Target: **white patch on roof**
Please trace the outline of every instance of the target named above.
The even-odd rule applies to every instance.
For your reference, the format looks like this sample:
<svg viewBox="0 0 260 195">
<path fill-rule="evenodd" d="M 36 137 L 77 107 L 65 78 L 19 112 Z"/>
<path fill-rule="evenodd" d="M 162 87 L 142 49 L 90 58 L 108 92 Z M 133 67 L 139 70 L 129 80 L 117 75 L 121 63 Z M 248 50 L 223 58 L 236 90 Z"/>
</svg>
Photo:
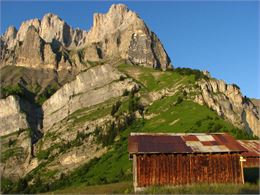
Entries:
<svg viewBox="0 0 260 195">
<path fill-rule="evenodd" d="M 215 141 L 215 139 L 210 135 L 199 135 L 195 136 L 200 140 L 198 141 Z"/>
</svg>

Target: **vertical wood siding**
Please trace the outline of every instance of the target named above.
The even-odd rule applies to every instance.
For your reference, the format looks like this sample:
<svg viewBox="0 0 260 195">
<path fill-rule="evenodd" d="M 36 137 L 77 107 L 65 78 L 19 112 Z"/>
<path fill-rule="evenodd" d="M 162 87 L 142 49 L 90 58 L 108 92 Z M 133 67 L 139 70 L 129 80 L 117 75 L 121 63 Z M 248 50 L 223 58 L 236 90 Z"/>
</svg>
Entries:
<svg viewBox="0 0 260 195">
<path fill-rule="evenodd" d="M 260 158 L 258 157 L 246 157 L 246 161 L 244 163 L 244 167 L 248 168 L 253 167 L 251 168 L 256 167 L 260 167 Z"/>
<path fill-rule="evenodd" d="M 239 159 L 239 154 L 198 154 L 196 155 L 190 154 L 138 154 L 136 160 L 137 187 L 143 187 L 151 185 L 165 185 L 169 184 L 176 185 L 180 185 L 196 183 L 243 183 L 241 174 L 241 167 Z"/>
</svg>

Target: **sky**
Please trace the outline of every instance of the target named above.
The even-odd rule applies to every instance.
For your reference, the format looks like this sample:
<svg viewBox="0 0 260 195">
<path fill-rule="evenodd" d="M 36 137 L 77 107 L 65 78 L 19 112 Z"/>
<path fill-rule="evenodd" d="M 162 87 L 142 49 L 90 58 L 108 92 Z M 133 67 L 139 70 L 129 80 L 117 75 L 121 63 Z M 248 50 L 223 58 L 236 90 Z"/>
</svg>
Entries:
<svg viewBox="0 0 260 195">
<path fill-rule="evenodd" d="M 70 25 L 75 28 L 78 27 L 82 29 L 88 30 L 92 27 L 93 13 L 97 12 L 105 14 L 113 3 L 122 3 L 127 4 L 128 8 L 138 13 L 152 31 L 155 32 L 163 44 L 171 60 L 174 67 L 188 67 L 203 70 L 208 70 L 212 77 L 224 80 L 230 84 L 237 84 L 241 89 L 242 93 L 248 97 L 260 99 L 260 53 L 259 48 L 260 42 L 259 35 L 260 1 L 165 1 L 84 1 L 41 1 L 37 0 L 31 1 L 5 1 L 1 0 L 1 27 L 0 31 L 2 35 L 9 26 L 13 25 L 18 29 L 22 21 L 34 18 L 42 18 L 44 14 L 51 12 L 57 14 Z"/>
</svg>

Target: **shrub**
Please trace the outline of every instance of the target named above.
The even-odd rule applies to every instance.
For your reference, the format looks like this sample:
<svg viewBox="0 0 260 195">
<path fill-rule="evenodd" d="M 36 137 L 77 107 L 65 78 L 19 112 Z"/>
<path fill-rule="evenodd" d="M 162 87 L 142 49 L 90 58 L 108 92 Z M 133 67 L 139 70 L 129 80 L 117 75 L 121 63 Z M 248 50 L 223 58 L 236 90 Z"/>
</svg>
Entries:
<svg viewBox="0 0 260 195">
<path fill-rule="evenodd" d="M 213 132 L 217 132 L 222 131 L 220 130 L 224 127 L 222 126 L 224 125 L 217 123 L 213 125 L 212 130 Z"/>
<path fill-rule="evenodd" d="M 178 96 L 176 103 L 176 105 L 180 104 L 183 100 L 184 99 L 180 96 Z"/>
<path fill-rule="evenodd" d="M 115 124 L 114 122 L 109 126 L 108 130 L 105 135 L 102 135 L 102 144 L 103 146 L 107 146 L 113 143 L 115 137 L 117 136 L 118 132 L 117 127 L 116 129 Z"/>
<path fill-rule="evenodd" d="M 8 147 L 10 147 L 14 144 L 15 144 L 16 141 L 11 139 L 11 137 L 8 141 Z"/>
<path fill-rule="evenodd" d="M 28 184 L 25 178 L 22 178 L 18 180 L 16 188 L 16 192 L 19 193 L 24 193 L 25 191 L 28 186 Z"/>
<path fill-rule="evenodd" d="M 202 122 L 201 120 L 198 121 L 194 124 L 199 127 L 201 126 Z"/>
<path fill-rule="evenodd" d="M 22 85 L 17 84 L 13 86 L 1 87 L 1 96 L 4 98 L 10 95 L 16 95 L 22 97 L 24 95 L 24 91 L 22 87 L 20 86 Z"/>
<path fill-rule="evenodd" d="M 40 152 L 36 154 L 36 156 L 39 160 L 48 159 L 49 155 L 50 152 L 47 150 L 44 150 L 40 151 Z"/>
<path fill-rule="evenodd" d="M 58 87 L 56 84 L 50 84 L 52 85 L 48 85 L 45 89 L 42 94 L 39 95 L 36 101 L 37 104 L 41 105 L 50 97 L 57 91 Z"/>
<path fill-rule="evenodd" d="M 203 78 L 206 79 L 207 79 L 209 78 L 200 71 L 200 70 L 188 68 L 177 68 L 173 71 L 175 71 L 180 74 L 183 75 L 194 75 L 195 77 L 195 79 L 196 81 Z"/>
<path fill-rule="evenodd" d="M 123 75 L 120 75 L 119 81 L 123 81 L 125 78 Z"/>
<path fill-rule="evenodd" d="M 129 97 L 128 106 L 128 110 L 131 114 L 132 113 L 139 109 L 140 107 L 141 109 L 141 106 L 139 102 L 140 98 L 135 96 L 133 92 L 132 92 Z"/>
<path fill-rule="evenodd" d="M 126 88 L 123 93 L 123 96 L 128 96 L 129 94 L 129 92 Z"/>
<path fill-rule="evenodd" d="M 117 101 L 116 104 L 113 104 L 111 112 L 111 116 L 115 116 L 113 115 L 117 112 L 121 105 L 121 102 L 119 101 Z"/>
</svg>

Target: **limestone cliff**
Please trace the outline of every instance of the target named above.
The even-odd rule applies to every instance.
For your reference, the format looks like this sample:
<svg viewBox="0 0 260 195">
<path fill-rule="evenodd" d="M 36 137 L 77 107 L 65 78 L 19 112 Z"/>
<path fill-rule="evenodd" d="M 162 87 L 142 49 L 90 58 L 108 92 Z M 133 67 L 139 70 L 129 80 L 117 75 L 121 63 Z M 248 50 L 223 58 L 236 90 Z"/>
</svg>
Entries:
<svg viewBox="0 0 260 195">
<path fill-rule="evenodd" d="M 26 114 L 21 111 L 21 107 L 19 102 L 20 98 L 14 96 L 10 96 L 5 99 L 0 99 L 0 136 L 8 135 L 9 134 L 17 131 L 20 129 L 26 129 L 30 127 L 26 118 Z"/>
<path fill-rule="evenodd" d="M 0 136 L 8 135 L 15 132 L 20 131 L 18 130 L 30 129 L 32 133 L 31 135 L 32 141 L 32 143 L 34 143 L 38 140 L 41 135 L 40 131 L 42 127 L 42 113 L 41 108 L 36 106 L 30 102 L 21 98 L 17 96 L 8 96 L 8 97 L 4 99 L 0 99 Z"/>
<path fill-rule="evenodd" d="M 126 76 L 119 72 L 113 67 L 107 64 L 94 67 L 86 71 L 79 74 L 74 81 L 67 83 L 52 96 L 43 104 L 43 115 L 44 113 L 43 125 L 44 131 L 50 128 L 53 124 L 58 122 L 68 116 L 75 111 L 81 108 L 88 107 L 101 103 L 111 98 L 121 96 L 125 90 L 131 91 L 139 86 L 130 79 L 125 78 Z"/>
<path fill-rule="evenodd" d="M 148 66 L 156 68 L 160 68 L 164 69 L 171 68 L 170 60 L 161 43 L 157 37 L 154 33 L 150 31 L 142 19 L 135 13 L 131 11 L 124 5 L 120 4 L 116 5 L 112 5 L 107 14 L 95 14 L 94 19 L 93 26 L 89 32 L 86 37 L 86 43 L 101 43 L 101 47 L 102 53 L 104 57 L 115 57 L 119 55 L 122 59 L 126 59 L 135 64 L 139 64 L 144 66 Z"/>
<path fill-rule="evenodd" d="M 38 123 L 41 119 L 40 120 L 41 115 L 37 111 L 34 105 L 16 96 L 9 96 L 5 99 L 0 99 L 0 125 L 1 147 L 1 160 L 0 164 L 1 176 L 8 177 L 8 178 L 17 179 L 22 177 L 31 170 L 37 166 L 37 159 L 31 161 L 32 155 L 32 146 L 39 138 L 41 134 L 38 130 L 40 127 Z"/>
<path fill-rule="evenodd" d="M 135 13 L 131 11 L 124 5 L 120 4 L 116 5 L 112 5 L 107 14 L 95 14 L 94 19 L 93 26 L 89 32 L 78 29 L 74 29 L 56 15 L 49 13 L 43 16 L 42 20 L 36 19 L 29 20 L 22 23 L 18 31 L 13 27 L 8 28 L 5 34 L 1 36 L 1 59 L 0 66 L 12 65 L 16 65 L 37 68 L 48 68 L 60 70 L 67 69 L 78 72 L 85 68 L 84 65 L 88 65 L 89 61 L 102 61 L 111 59 L 120 58 L 128 61 L 132 63 L 150 67 L 166 69 L 171 68 L 170 60 L 160 41 L 154 33 L 150 31 L 142 19 Z M 27 55 L 28 51 L 33 52 L 30 56 Z M 72 56 L 75 50 L 77 51 L 75 57 Z M 81 55 L 82 52 L 87 55 Z"/>
<path fill-rule="evenodd" d="M 203 80 L 198 82 L 201 92 L 200 94 L 196 96 L 195 101 L 201 104 L 206 104 L 210 108 L 214 110 L 221 116 L 229 120 L 233 124 L 239 127 L 244 128 L 249 132 L 257 136 L 260 136 L 260 117 L 259 112 L 254 104 L 249 100 L 244 97 L 241 93 L 239 88 L 235 85 L 226 84 L 224 81 L 210 78 L 209 80 Z"/>
</svg>

